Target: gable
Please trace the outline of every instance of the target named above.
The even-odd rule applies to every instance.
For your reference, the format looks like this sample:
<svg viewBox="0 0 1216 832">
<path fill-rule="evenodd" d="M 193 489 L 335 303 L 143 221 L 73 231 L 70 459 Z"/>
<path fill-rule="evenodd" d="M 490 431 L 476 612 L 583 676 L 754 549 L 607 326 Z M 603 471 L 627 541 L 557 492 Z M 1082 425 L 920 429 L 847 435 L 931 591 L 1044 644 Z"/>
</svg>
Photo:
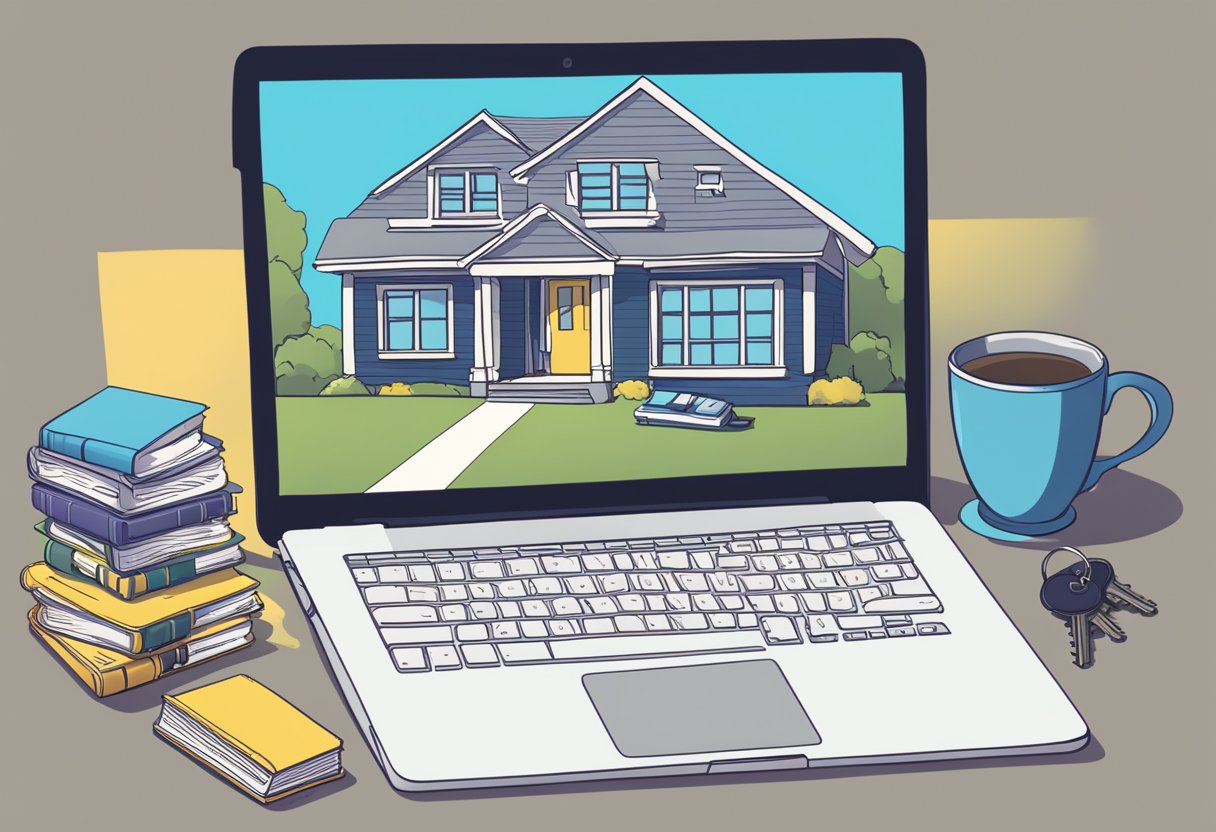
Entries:
<svg viewBox="0 0 1216 832">
<path fill-rule="evenodd" d="M 428 169 L 437 165 L 488 165 L 497 168 L 504 216 L 511 216 L 527 208 L 527 189 L 509 177 L 509 169 L 530 157 L 529 152 L 483 122 L 475 124 L 463 135 L 428 158 L 424 154 L 425 163 L 393 182 L 400 172 L 387 180 L 354 209 L 350 217 L 423 218 L 427 216 L 427 183 Z M 407 171 L 419 160 L 413 160 L 401 171 Z"/>
<path fill-rule="evenodd" d="M 589 230 L 582 228 L 544 204 L 538 204 L 509 223 L 498 236 L 472 252 L 460 261 L 463 268 L 472 263 L 541 261 L 559 259 L 567 262 L 578 261 L 605 261 L 613 259 L 613 255 L 600 236 Z"/>
</svg>

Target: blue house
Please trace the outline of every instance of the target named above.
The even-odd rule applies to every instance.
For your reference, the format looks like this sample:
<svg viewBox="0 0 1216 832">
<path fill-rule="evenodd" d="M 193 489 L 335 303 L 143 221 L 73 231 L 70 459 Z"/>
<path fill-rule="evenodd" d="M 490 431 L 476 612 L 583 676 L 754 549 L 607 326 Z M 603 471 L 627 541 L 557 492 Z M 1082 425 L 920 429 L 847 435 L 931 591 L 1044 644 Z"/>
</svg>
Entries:
<svg viewBox="0 0 1216 832">
<path fill-rule="evenodd" d="M 665 389 L 697 392 L 745 404 L 805 404 L 807 385 L 822 375 L 833 344 L 847 341 L 847 263 L 859 264 L 874 252 L 874 243 L 822 205 L 752 158 L 648 79 L 642 77 L 586 118 L 526 118 L 478 113 L 443 141 L 383 182 L 348 216 L 332 222 L 316 258 L 316 270 L 342 275 L 343 370 L 369 384 L 427 381 L 469 386 L 472 395 L 499 401 L 609 402 L 615 382 L 640 378 Z"/>
</svg>

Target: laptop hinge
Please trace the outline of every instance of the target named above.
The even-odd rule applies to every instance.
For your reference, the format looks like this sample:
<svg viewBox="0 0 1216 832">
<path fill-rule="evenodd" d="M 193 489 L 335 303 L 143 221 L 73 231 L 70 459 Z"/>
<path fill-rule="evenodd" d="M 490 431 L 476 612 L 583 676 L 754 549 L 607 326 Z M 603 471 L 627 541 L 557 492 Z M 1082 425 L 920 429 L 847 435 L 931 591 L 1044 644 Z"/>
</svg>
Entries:
<svg viewBox="0 0 1216 832">
<path fill-rule="evenodd" d="M 722 773 L 776 770 L 792 770 L 808 768 L 809 759 L 804 755 L 797 754 L 793 755 L 752 759 L 730 760 L 715 761 L 710 764 L 708 770 L 709 774 Z"/>
</svg>

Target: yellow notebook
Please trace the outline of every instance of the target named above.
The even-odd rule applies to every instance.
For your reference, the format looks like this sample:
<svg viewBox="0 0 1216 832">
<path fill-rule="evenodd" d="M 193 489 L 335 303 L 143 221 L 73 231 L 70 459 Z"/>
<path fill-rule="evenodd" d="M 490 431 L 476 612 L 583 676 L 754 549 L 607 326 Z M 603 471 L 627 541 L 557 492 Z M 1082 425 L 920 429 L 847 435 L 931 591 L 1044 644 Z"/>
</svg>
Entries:
<svg viewBox="0 0 1216 832">
<path fill-rule="evenodd" d="M 21 582 L 45 608 L 38 621 L 45 628 L 73 638 L 132 654 L 146 653 L 180 640 L 197 628 L 231 617 L 252 614 L 262 607 L 256 595 L 257 581 L 232 569 L 218 571 L 189 582 L 129 600 L 120 599 L 95 583 L 58 572 L 44 563 L 35 563 L 22 571 Z"/>
<path fill-rule="evenodd" d="M 39 638 L 99 697 L 110 696 L 152 681 L 179 670 L 223 656 L 252 644 L 251 619 L 247 616 L 226 620 L 201 629 L 189 638 L 162 648 L 147 656 L 132 657 L 114 650 L 90 644 L 49 631 L 37 622 L 40 607 L 36 606 L 28 612 L 31 631 Z"/>
<path fill-rule="evenodd" d="M 182 693 L 164 696 L 161 713 L 153 728 L 157 734 L 259 802 L 269 802 L 343 775 L 340 757 L 343 742 L 277 694 L 246 675 L 238 675 Z"/>
</svg>

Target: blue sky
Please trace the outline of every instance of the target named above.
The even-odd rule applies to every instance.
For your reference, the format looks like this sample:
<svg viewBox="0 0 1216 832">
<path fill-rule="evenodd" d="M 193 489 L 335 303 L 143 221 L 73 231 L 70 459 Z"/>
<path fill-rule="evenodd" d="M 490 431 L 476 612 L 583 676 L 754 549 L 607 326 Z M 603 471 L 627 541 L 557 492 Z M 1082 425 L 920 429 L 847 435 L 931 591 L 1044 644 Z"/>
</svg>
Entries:
<svg viewBox="0 0 1216 832">
<path fill-rule="evenodd" d="M 331 220 L 349 214 L 373 188 L 438 143 L 482 108 L 501 116 L 588 116 L 635 80 L 635 76 L 595 76 L 574 78 L 458 79 L 264 82 L 260 84 L 264 180 L 280 188 L 290 205 L 308 216 L 308 246 L 304 253 L 303 286 L 309 294 L 313 323 L 340 326 L 340 276 L 318 273 L 310 267 Z M 902 92 L 899 74 L 823 74 L 652 76 L 652 80 L 753 157 L 815 198 L 881 245 L 903 246 L 903 193 Z"/>
</svg>

